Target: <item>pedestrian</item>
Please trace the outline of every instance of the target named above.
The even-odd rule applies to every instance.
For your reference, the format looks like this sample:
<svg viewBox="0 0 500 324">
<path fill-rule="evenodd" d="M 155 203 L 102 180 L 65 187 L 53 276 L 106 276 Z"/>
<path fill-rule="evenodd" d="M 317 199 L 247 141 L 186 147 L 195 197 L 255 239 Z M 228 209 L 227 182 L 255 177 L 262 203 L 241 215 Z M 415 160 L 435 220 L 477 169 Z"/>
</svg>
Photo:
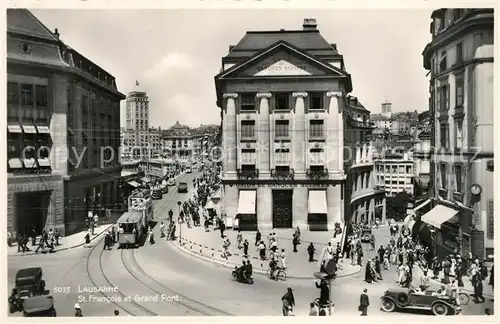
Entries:
<svg viewBox="0 0 500 324">
<path fill-rule="evenodd" d="M 285 249 L 281 249 L 280 259 L 281 261 L 281 267 L 284 269 L 286 269 L 286 256 Z"/>
<path fill-rule="evenodd" d="M 361 316 L 367 316 L 367 311 L 369 304 L 369 297 L 367 294 L 367 289 L 365 288 L 360 296 L 360 304 L 358 310 L 361 311 Z"/>
<path fill-rule="evenodd" d="M 328 246 L 326 248 L 326 259 L 329 260 L 333 258 L 333 255 L 334 251 L 332 245 L 331 247 L 331 242 L 328 242 Z"/>
<path fill-rule="evenodd" d="M 241 231 L 242 230 L 238 228 L 237 239 L 237 248 L 240 249 L 242 248 L 242 243 L 243 239 Z"/>
<path fill-rule="evenodd" d="M 282 310 L 283 316 L 288 316 L 289 311 L 292 310 L 293 312 L 293 308 L 295 305 L 295 301 L 293 293 L 293 289 L 291 287 L 287 287 L 287 292 L 283 295 L 281 299 L 282 301 Z"/>
<path fill-rule="evenodd" d="M 224 238 L 225 225 L 223 220 L 221 217 L 219 227 L 221 235 L 221 238 Z"/>
<path fill-rule="evenodd" d="M 84 247 L 89 247 L 90 241 L 90 233 L 89 231 L 91 230 L 87 230 L 86 233 L 85 238 L 84 236 L 85 242 Z"/>
<path fill-rule="evenodd" d="M 293 252 L 295 253 L 299 252 L 297 250 L 297 245 L 299 244 L 299 240 L 296 233 L 294 233 L 293 236 L 292 245 L 293 243 Z"/>
<path fill-rule="evenodd" d="M 246 238 L 243 244 L 243 248 L 244 256 L 247 257 L 248 257 L 248 253 L 249 243 L 247 239 Z"/>
<path fill-rule="evenodd" d="M 363 252 L 362 248 L 358 248 L 357 251 L 357 265 L 361 266 L 362 264 Z"/>
<path fill-rule="evenodd" d="M 83 317 L 83 314 L 80 306 L 77 302 L 74 306 L 75 310 L 75 314 L 74 317 Z"/>
<path fill-rule="evenodd" d="M 311 241 L 307 249 L 307 250 L 309 257 L 309 263 L 314 262 L 314 254 L 316 250 L 312 242 Z"/>
<path fill-rule="evenodd" d="M 165 236 L 165 225 L 162 221 L 160 227 L 160 238 L 164 238 Z"/>
<path fill-rule="evenodd" d="M 372 234 L 370 237 L 370 250 L 373 251 L 375 250 L 375 236 Z"/>
<path fill-rule="evenodd" d="M 171 208 L 168 213 L 169 218 L 169 222 L 171 223 L 173 219 L 173 212 Z"/>
<path fill-rule="evenodd" d="M 493 265 L 490 271 L 489 285 L 493 286 L 492 287 L 493 290 L 494 288 L 494 265 Z"/>
<path fill-rule="evenodd" d="M 257 230 L 255 240 L 255 246 L 259 246 L 259 245 L 261 241 L 261 237 L 262 235 L 259 230 Z"/>
<path fill-rule="evenodd" d="M 149 237 L 149 241 L 151 245 L 155 244 L 154 233 L 151 229 L 150 232 Z"/>
<path fill-rule="evenodd" d="M 476 277 L 476 280 L 474 280 L 474 295 L 473 295 L 475 303 L 484 303 L 485 301 L 485 299 L 483 295 L 483 284 L 481 279 L 479 276 L 479 274 L 477 274 L 473 277 Z"/>
</svg>

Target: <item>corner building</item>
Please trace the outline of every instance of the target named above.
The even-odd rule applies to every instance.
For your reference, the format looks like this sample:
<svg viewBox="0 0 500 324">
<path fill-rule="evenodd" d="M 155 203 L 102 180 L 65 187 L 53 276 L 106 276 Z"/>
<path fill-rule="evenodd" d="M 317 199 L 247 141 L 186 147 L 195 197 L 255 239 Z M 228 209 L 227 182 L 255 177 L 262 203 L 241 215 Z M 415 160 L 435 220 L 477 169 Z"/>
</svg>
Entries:
<svg viewBox="0 0 500 324">
<path fill-rule="evenodd" d="M 119 198 L 121 167 L 119 163 L 120 127 L 119 101 L 126 97 L 117 90 L 114 77 L 78 52 L 72 49 L 60 39 L 57 28 L 53 33 L 26 9 L 7 9 L 7 16 L 7 186 L 7 229 L 15 235 L 19 232 L 27 233 L 33 226 L 38 233 L 47 228 L 58 228 L 61 234 L 66 235 L 85 227 L 84 220 L 89 210 L 98 211 L 103 218 L 105 208 L 110 209 Z"/>
<path fill-rule="evenodd" d="M 493 92 L 494 64 L 494 10 L 481 8 L 467 9 L 446 9 L 433 11 L 431 27 L 432 38 L 423 51 L 424 68 L 431 72 L 429 109 L 432 123 L 431 177 L 432 198 L 427 203 L 434 207 L 427 213 L 420 215 L 420 219 L 431 231 L 429 242 L 439 256 L 455 252 L 468 256 L 469 252 L 482 259 L 492 260 L 494 252 L 494 169 L 494 96 Z"/>
<path fill-rule="evenodd" d="M 226 217 L 238 219 L 241 229 L 299 228 L 315 230 L 333 229 L 336 223 L 344 224 L 344 186 L 345 176 L 343 167 L 343 115 L 345 95 L 352 90 L 350 75 L 345 71 L 343 57 L 338 52 L 335 44 L 330 44 L 319 34 L 315 19 L 304 19 L 303 30 L 257 31 L 247 32 L 237 45 L 229 47 L 229 53 L 222 59 L 222 70 L 215 78 L 218 105 L 222 111 L 223 204 Z"/>
</svg>

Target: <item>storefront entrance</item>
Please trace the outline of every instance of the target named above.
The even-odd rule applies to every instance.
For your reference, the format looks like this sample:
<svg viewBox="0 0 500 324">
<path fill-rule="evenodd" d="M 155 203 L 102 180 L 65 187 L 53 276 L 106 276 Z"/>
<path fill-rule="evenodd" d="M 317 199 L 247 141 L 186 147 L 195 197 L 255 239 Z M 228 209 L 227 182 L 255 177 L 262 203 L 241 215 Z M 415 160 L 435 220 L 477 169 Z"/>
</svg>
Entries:
<svg viewBox="0 0 500 324">
<path fill-rule="evenodd" d="M 293 222 L 292 208 L 293 200 L 293 190 L 272 190 L 273 208 L 273 228 L 292 228 Z"/>
<path fill-rule="evenodd" d="M 37 234 L 41 234 L 42 230 L 44 229 L 47 222 L 48 209 L 50 205 L 50 201 L 51 191 L 36 191 L 38 192 L 19 193 L 15 194 L 16 226 L 18 232 L 27 234 L 31 234 L 31 230 L 34 228 Z"/>
</svg>

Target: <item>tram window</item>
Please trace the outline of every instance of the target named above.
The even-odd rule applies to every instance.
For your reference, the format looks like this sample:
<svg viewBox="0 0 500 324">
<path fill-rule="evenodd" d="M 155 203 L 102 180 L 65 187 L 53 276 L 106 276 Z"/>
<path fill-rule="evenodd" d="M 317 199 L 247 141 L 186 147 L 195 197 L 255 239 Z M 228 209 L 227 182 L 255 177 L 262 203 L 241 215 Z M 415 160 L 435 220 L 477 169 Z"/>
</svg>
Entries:
<svg viewBox="0 0 500 324">
<path fill-rule="evenodd" d="M 133 230 L 134 226 L 132 225 L 135 225 L 131 223 L 127 223 L 122 225 L 124 230 L 124 233 L 131 233 Z"/>
</svg>

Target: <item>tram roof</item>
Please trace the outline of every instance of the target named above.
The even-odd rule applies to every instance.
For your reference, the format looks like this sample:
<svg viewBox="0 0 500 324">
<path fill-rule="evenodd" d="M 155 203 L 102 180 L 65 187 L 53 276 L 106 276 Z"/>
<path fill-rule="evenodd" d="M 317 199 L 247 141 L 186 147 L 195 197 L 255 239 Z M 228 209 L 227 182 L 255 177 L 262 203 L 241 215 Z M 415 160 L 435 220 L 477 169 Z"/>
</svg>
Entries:
<svg viewBox="0 0 500 324">
<path fill-rule="evenodd" d="M 127 212 L 126 212 L 118 219 L 117 223 L 135 223 L 139 221 L 142 217 L 143 216 L 141 212 L 129 211 Z"/>
</svg>

